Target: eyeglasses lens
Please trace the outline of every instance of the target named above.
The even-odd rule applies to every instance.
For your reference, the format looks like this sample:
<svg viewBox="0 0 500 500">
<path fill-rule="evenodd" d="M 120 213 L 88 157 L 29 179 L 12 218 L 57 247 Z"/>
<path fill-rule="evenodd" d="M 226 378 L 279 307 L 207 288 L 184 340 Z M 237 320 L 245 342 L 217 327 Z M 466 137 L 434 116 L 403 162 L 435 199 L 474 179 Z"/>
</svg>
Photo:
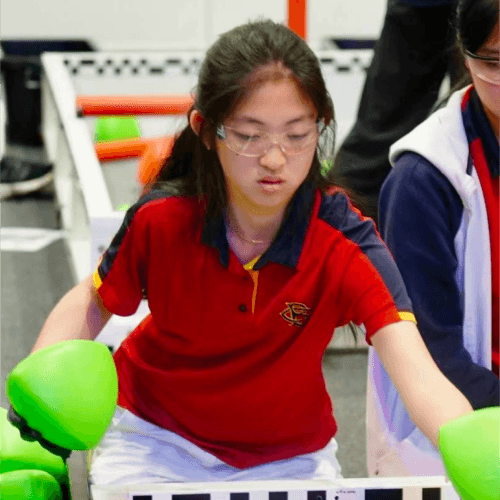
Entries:
<svg viewBox="0 0 500 500">
<path fill-rule="evenodd" d="M 318 137 L 318 127 L 316 126 L 306 132 L 298 134 L 287 133 L 280 136 L 278 141 L 272 139 L 270 135 L 265 133 L 261 133 L 252 135 L 245 134 L 229 127 L 224 127 L 225 133 L 225 144 L 233 151 L 246 156 L 261 156 L 265 154 L 274 143 L 277 143 L 285 154 L 290 155 L 295 155 L 303 152 L 312 146 Z"/>
<path fill-rule="evenodd" d="M 469 58 L 470 66 L 471 70 L 480 78 L 489 83 L 496 84 L 500 84 L 500 66 L 498 60 L 488 60 Z"/>
</svg>

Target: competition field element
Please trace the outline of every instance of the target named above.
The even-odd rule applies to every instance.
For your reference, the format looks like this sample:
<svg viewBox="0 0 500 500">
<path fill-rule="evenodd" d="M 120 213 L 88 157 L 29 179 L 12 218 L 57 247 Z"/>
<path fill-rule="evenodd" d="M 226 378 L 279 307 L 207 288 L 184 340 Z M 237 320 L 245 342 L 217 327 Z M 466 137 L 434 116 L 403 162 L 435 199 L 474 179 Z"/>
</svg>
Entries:
<svg viewBox="0 0 500 500">
<path fill-rule="evenodd" d="M 446 500 L 452 488 L 451 484 L 444 476 L 431 477 L 367 478 L 341 479 L 334 481 L 309 481 L 289 480 L 212 483 L 177 483 L 142 485 L 123 487 L 91 487 L 93 500 Z"/>
</svg>

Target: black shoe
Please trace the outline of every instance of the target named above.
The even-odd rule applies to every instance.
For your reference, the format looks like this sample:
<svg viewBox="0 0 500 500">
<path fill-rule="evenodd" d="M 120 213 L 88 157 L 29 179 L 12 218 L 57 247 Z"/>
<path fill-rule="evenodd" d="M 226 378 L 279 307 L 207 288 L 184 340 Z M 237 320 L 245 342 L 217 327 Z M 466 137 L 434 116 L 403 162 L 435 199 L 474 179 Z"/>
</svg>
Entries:
<svg viewBox="0 0 500 500">
<path fill-rule="evenodd" d="M 27 194 L 38 190 L 51 182 L 53 178 L 53 165 L 49 163 L 39 163 L 23 160 L 13 157 L 6 156 L 0 160 L 0 199 L 5 199 L 14 196 Z"/>
</svg>

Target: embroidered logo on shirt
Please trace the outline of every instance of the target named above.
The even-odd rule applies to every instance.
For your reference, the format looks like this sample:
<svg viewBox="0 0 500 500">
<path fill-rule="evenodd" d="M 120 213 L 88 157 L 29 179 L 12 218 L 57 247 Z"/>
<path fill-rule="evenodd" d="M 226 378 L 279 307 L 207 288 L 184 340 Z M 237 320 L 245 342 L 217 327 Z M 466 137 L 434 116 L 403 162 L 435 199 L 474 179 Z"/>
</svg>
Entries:
<svg viewBox="0 0 500 500">
<path fill-rule="evenodd" d="M 291 326 L 303 326 L 310 314 L 310 308 L 305 305 L 301 303 L 291 302 L 286 302 L 287 309 L 281 312 L 280 314 L 285 321 Z"/>
</svg>

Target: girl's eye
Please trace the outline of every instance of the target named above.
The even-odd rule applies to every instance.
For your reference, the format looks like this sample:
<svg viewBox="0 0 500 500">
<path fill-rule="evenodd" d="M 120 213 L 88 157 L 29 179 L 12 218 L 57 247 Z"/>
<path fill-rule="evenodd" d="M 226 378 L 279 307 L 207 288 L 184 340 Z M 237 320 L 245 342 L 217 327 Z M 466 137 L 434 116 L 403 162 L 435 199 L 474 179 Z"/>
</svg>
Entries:
<svg viewBox="0 0 500 500">
<path fill-rule="evenodd" d="M 244 141 L 256 140 L 257 139 L 261 136 L 257 135 L 248 135 L 235 132 L 235 133 L 237 137 L 238 138 Z"/>
<path fill-rule="evenodd" d="M 300 135 L 294 134 L 290 135 L 288 135 L 288 139 L 293 141 L 302 140 L 306 138 L 308 134 L 302 134 Z"/>
</svg>

